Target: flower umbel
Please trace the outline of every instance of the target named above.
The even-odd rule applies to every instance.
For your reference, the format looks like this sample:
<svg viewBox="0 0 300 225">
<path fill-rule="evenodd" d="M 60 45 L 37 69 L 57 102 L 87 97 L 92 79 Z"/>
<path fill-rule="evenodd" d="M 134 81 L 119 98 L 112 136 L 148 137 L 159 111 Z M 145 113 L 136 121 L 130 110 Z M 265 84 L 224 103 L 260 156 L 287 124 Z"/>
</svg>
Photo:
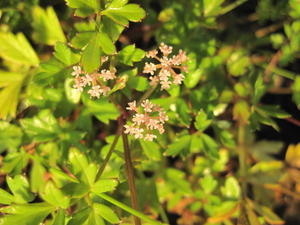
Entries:
<svg viewBox="0 0 300 225">
<path fill-rule="evenodd" d="M 150 141 L 158 137 L 154 133 L 160 133 L 160 134 L 164 133 L 164 129 L 163 125 L 168 119 L 168 117 L 161 107 L 157 105 L 152 103 L 147 99 L 142 102 L 140 107 L 137 106 L 135 101 L 128 103 L 128 107 L 126 109 L 136 113 L 133 115 L 131 123 L 124 125 L 125 131 L 123 131 L 127 134 L 133 135 L 137 139 L 142 139 Z"/>
<path fill-rule="evenodd" d="M 172 53 L 173 47 L 167 45 L 162 42 L 159 47 L 160 52 L 163 54 L 159 58 L 157 50 L 152 50 L 147 53 L 146 57 L 155 59 L 160 63 L 158 64 L 150 63 L 146 63 L 144 67 L 143 73 L 149 73 L 153 76 L 150 77 L 151 82 L 149 84 L 153 86 L 160 83 L 162 90 L 170 88 L 170 85 L 173 84 L 177 85 L 181 84 L 184 78 L 184 74 L 178 74 L 174 69 L 182 70 L 186 72 L 186 66 L 181 65 L 186 62 L 188 59 L 185 52 L 183 50 L 179 50 L 178 54 L 171 57 L 168 56 Z M 158 69 L 159 71 L 155 76 L 154 74 Z"/>
<path fill-rule="evenodd" d="M 74 66 L 73 68 L 73 72 L 71 73 L 74 77 L 74 81 L 75 83 L 73 87 L 79 91 L 79 93 L 83 91 L 86 86 L 90 89 L 86 92 L 92 97 L 98 98 L 102 95 L 106 96 L 111 89 L 111 88 L 107 86 L 107 81 L 116 79 L 116 70 L 117 69 L 113 68 L 109 70 L 104 69 L 99 72 L 89 74 L 84 71 L 80 66 Z M 107 60 L 106 58 L 102 60 Z"/>
</svg>

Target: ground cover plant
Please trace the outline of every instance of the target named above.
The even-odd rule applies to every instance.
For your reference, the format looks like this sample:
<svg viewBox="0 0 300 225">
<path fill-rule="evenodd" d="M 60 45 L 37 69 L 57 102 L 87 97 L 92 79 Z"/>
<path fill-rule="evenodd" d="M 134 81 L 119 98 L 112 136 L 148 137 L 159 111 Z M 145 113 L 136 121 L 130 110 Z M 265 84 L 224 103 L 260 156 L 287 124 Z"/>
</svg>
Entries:
<svg viewBox="0 0 300 225">
<path fill-rule="evenodd" d="M 300 146 L 299 142 L 300 124 L 300 0 L 294 0 L 143 0 L 139 1 L 117 0 L 0 0 L 0 225 L 103 225 L 107 224 L 140 225 L 170 224 L 193 225 L 261 225 L 300 224 Z"/>
</svg>

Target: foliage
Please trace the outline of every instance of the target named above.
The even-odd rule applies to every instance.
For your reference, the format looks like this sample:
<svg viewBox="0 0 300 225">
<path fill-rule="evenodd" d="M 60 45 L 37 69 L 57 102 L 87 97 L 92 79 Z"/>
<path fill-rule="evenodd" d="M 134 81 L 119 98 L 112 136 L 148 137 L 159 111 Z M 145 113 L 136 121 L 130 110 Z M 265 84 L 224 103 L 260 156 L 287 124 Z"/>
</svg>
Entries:
<svg viewBox="0 0 300 225">
<path fill-rule="evenodd" d="M 291 116 L 292 112 L 285 112 L 278 103 L 265 101 L 266 96 L 286 95 L 296 108 L 300 107 L 299 57 L 300 49 L 300 0 L 276 1 L 227 0 L 167 0 L 163 1 L 93 0 L 22 1 L 5 0 L 0 2 L 0 154 L 1 187 L 0 192 L 0 225 L 37 225 L 41 224 L 64 225 L 143 224 L 175 224 L 171 215 L 178 215 L 177 224 L 195 224 L 220 225 L 243 224 L 247 225 L 284 224 L 283 214 L 274 213 L 280 199 L 287 197 L 296 202 L 299 197 L 299 145 L 285 144 L 277 140 L 260 140 L 257 132 L 268 126 L 280 133 L 280 122 L 285 120 L 299 125 L 299 121 Z M 283 160 L 280 155 L 286 146 L 287 151 Z"/>
</svg>

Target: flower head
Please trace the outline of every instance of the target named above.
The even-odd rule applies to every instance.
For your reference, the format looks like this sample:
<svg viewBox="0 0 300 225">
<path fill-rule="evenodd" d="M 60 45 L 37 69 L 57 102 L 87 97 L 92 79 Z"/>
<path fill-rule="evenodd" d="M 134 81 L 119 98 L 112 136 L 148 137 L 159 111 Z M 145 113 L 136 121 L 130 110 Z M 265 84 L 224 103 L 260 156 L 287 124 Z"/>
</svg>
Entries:
<svg viewBox="0 0 300 225">
<path fill-rule="evenodd" d="M 133 135 L 137 139 L 142 139 L 150 141 L 158 137 L 154 133 L 158 133 L 162 134 L 164 131 L 163 125 L 168 119 L 168 117 L 164 111 L 157 105 L 152 103 L 147 99 L 141 102 L 141 106 L 137 107 L 135 101 L 128 103 L 129 107 L 125 108 L 136 113 L 133 115 L 131 123 L 124 126 L 125 130 L 124 132 Z"/>
<path fill-rule="evenodd" d="M 146 63 L 143 72 L 151 74 L 150 81 L 151 79 L 150 85 L 154 86 L 159 83 L 160 83 L 162 90 L 170 88 L 172 84 L 178 85 L 182 83 L 184 76 L 183 74 L 179 74 L 173 69 L 179 69 L 187 73 L 186 65 L 181 65 L 187 62 L 188 58 L 183 50 L 179 50 L 178 54 L 171 57 L 168 56 L 173 52 L 173 47 L 167 45 L 162 42 L 159 47 L 160 52 L 162 53 L 162 57 L 157 57 L 158 51 L 154 50 L 149 51 L 146 55 L 149 59 L 150 58 L 156 59 L 159 63 L 155 65 L 154 63 Z M 154 75 L 157 70 L 160 71 L 155 75 Z"/>
<path fill-rule="evenodd" d="M 100 72 L 96 72 L 89 74 L 84 71 L 80 66 L 74 66 L 73 68 L 73 72 L 70 74 L 74 76 L 74 88 L 81 92 L 87 87 L 88 89 L 87 93 L 92 97 L 94 98 L 98 98 L 102 95 L 106 96 L 111 89 L 108 85 L 108 81 L 110 80 L 114 80 L 117 78 L 116 73 L 117 72 L 115 68 L 109 69 L 111 70 L 106 69 L 102 69 Z M 102 57 L 102 62 L 108 60 L 108 57 Z M 117 83 L 115 80 L 114 85 Z"/>
</svg>

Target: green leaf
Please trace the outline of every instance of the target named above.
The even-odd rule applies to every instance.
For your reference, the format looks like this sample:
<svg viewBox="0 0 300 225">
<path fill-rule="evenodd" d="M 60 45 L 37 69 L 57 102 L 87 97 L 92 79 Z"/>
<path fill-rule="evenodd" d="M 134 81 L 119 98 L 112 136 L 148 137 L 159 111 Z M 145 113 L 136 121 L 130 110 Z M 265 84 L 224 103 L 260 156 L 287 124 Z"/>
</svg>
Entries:
<svg viewBox="0 0 300 225">
<path fill-rule="evenodd" d="M 0 56 L 7 60 L 12 61 L 13 63 L 25 65 L 30 66 L 36 66 L 39 64 L 39 60 L 35 52 L 24 35 L 21 33 L 16 34 L 0 32 Z"/>
<path fill-rule="evenodd" d="M 49 45 L 55 45 L 55 43 L 59 41 L 62 42 L 66 42 L 66 39 L 55 12 L 53 8 L 49 7 L 45 10 L 39 6 L 35 6 L 32 11 L 33 20 L 32 21 L 32 25 L 34 29 L 33 35 L 33 39 L 37 42 Z"/>
<path fill-rule="evenodd" d="M 55 118 L 51 113 L 49 110 L 43 110 L 36 116 L 32 118 L 29 118 L 20 120 L 21 125 L 25 131 L 27 135 L 33 139 L 35 141 L 40 142 L 49 141 L 54 139 L 57 138 L 61 130 Z"/>
<path fill-rule="evenodd" d="M 57 42 L 54 49 L 55 49 L 54 55 L 59 61 L 63 63 L 67 66 L 74 65 L 72 64 L 77 64 L 80 60 L 80 55 L 71 50 L 67 45 L 61 42 Z"/>
<path fill-rule="evenodd" d="M 63 186 L 62 191 L 65 195 L 75 198 L 83 198 L 90 190 L 90 186 L 84 183 L 70 183 Z"/>
<path fill-rule="evenodd" d="M 70 201 L 68 197 L 63 194 L 63 192 L 56 187 L 55 186 L 52 182 L 48 182 L 45 187 L 44 191 L 41 193 L 40 193 L 42 198 L 47 202 L 52 205 L 56 207 L 59 207 L 65 209 L 69 207 Z"/>
<path fill-rule="evenodd" d="M 174 141 L 171 145 L 169 145 L 167 150 L 164 154 L 164 155 L 169 156 L 175 156 L 177 155 L 185 149 L 188 149 L 190 145 L 191 137 L 190 135 L 185 135 L 181 137 L 180 137 Z"/>
<path fill-rule="evenodd" d="M 235 177 L 231 176 L 226 179 L 225 184 L 222 188 L 221 186 L 221 191 L 224 196 L 230 199 L 238 199 L 240 196 L 241 191 L 240 188 L 239 184 Z"/>
<path fill-rule="evenodd" d="M 248 120 L 250 116 L 251 112 L 248 103 L 244 100 L 240 100 L 234 105 L 233 110 L 233 118 L 241 123 L 246 124 L 249 122 Z"/>
<path fill-rule="evenodd" d="M 130 76 L 128 81 L 127 83 L 128 87 L 132 88 L 138 91 L 144 91 L 148 89 L 149 87 L 149 83 L 147 78 L 139 76 Z"/>
<path fill-rule="evenodd" d="M 295 79 L 295 80 L 292 86 L 293 94 L 293 100 L 296 104 L 299 109 L 300 105 L 300 78 L 298 75 Z"/>
<path fill-rule="evenodd" d="M 88 207 L 86 208 L 85 208 L 74 214 L 71 219 L 67 224 L 68 225 L 74 225 L 85 224 L 83 225 L 87 224 L 85 222 L 87 219 L 89 215 L 90 213 L 91 215 L 91 209 L 92 208 Z"/>
<path fill-rule="evenodd" d="M 82 181 L 91 186 L 94 182 L 97 170 L 97 168 L 95 164 L 93 164 L 89 163 L 87 158 L 85 155 L 75 148 L 71 148 L 69 154 L 69 160 L 72 166 L 72 170 L 77 177 L 78 174 L 78 176 Z"/>
<path fill-rule="evenodd" d="M 97 0 L 64 0 L 66 1 L 68 6 L 72 8 L 76 8 L 75 15 L 78 16 L 82 17 L 86 17 L 92 14 L 97 13 L 100 9 L 99 1 Z"/>
<path fill-rule="evenodd" d="M 54 168 L 50 168 L 50 171 L 52 179 L 53 179 L 58 187 L 60 187 L 70 182 L 79 183 L 78 179 L 76 177 L 72 177 L 68 175 L 62 171 L 58 169 Z"/>
<path fill-rule="evenodd" d="M 124 26 L 118 24 L 114 22 L 108 18 L 107 17 L 103 17 L 101 23 L 102 21 L 101 31 L 102 33 L 106 33 L 111 39 L 114 42 L 118 40 L 120 35 L 124 29 Z"/>
<path fill-rule="evenodd" d="M 110 208 L 107 206 L 103 204 L 95 203 L 94 205 L 93 203 L 93 208 L 97 216 L 98 215 L 99 215 L 109 222 L 113 224 L 119 223 L 120 221 L 118 217 L 114 211 Z"/>
<path fill-rule="evenodd" d="M 81 92 L 80 92 L 74 88 L 73 89 L 74 79 L 72 78 L 67 78 L 65 81 L 65 86 L 64 84 L 65 89 L 65 93 L 67 98 L 69 102 L 76 104 L 79 103 L 81 95 Z"/>
<path fill-rule="evenodd" d="M 11 204 L 14 200 L 14 196 L 9 193 L 6 191 L 0 188 L 0 203 L 3 204 L 7 205 Z"/>
<path fill-rule="evenodd" d="M 141 139 L 140 138 L 140 143 L 146 156 L 151 160 L 157 161 L 161 160 L 162 156 L 159 145 L 156 142 L 152 141 L 145 141 Z"/>
<path fill-rule="evenodd" d="M 33 163 L 32 168 L 30 172 L 30 179 L 31 191 L 36 192 L 37 192 L 43 189 L 46 183 L 44 178 L 46 171 L 46 170 L 42 164 L 41 164 L 39 156 L 35 155 L 33 157 Z"/>
<path fill-rule="evenodd" d="M 94 71 L 99 68 L 99 67 L 101 63 L 100 56 L 101 58 L 101 50 L 99 41 L 97 37 L 97 35 L 95 35 L 90 41 L 83 51 L 81 60 L 84 70 L 89 73 Z"/>
<path fill-rule="evenodd" d="M 214 191 L 218 184 L 217 180 L 214 179 L 213 176 L 209 175 L 206 175 L 205 177 L 200 180 L 200 184 L 203 189 L 205 193 L 206 194 L 210 194 Z"/>
<path fill-rule="evenodd" d="M 101 12 L 103 16 L 104 14 L 116 23 L 121 25 L 126 26 L 128 25 L 128 21 L 136 22 L 140 22 L 145 16 L 145 12 L 139 5 L 135 4 L 131 4 L 123 5 L 127 3 L 124 3 L 125 1 L 114 0 L 105 10 Z"/>
<path fill-rule="evenodd" d="M 97 40 L 104 53 L 109 55 L 117 53 L 116 52 L 116 48 L 114 44 L 110 38 L 107 34 L 102 32 L 103 33 L 97 33 Z"/>
<path fill-rule="evenodd" d="M 215 141 L 214 139 L 213 139 L 209 136 L 203 133 L 203 134 L 200 135 L 201 139 L 202 139 L 203 147 L 204 152 L 210 156 L 214 158 L 218 158 L 218 145 Z"/>
<path fill-rule="evenodd" d="M 177 99 L 176 104 L 177 111 L 179 115 L 178 119 L 180 122 L 182 124 L 187 127 L 189 127 L 192 119 L 190 114 L 190 110 L 186 102 L 182 99 Z"/>
<path fill-rule="evenodd" d="M 16 150 L 19 145 L 21 144 L 22 136 L 23 135 L 22 130 L 18 127 L 5 121 L 0 121 L 0 152 L 7 149 L 10 150 Z"/>
<path fill-rule="evenodd" d="M 22 225 L 40 225 L 50 212 L 56 209 L 52 206 L 46 203 L 34 203 L 32 204 L 14 205 L 6 207 L 0 209 L 1 212 L 10 214 L 3 217 L 1 217 L 0 222 L 1 225 L 11 225 L 15 224 Z"/>
<path fill-rule="evenodd" d="M 55 216 L 52 224 L 50 225 L 65 225 L 65 214 L 63 209 L 59 209 Z"/>
<path fill-rule="evenodd" d="M 96 118 L 104 123 L 108 124 L 109 120 L 116 120 L 119 115 L 119 112 L 115 105 L 111 103 L 105 98 L 101 98 L 96 100 L 92 100 L 86 95 L 82 98 L 83 102 L 86 107 L 87 111 L 95 116 Z"/>
<path fill-rule="evenodd" d="M 95 32 L 82 32 L 80 33 L 76 33 L 76 35 L 72 38 L 71 43 L 72 47 L 79 49 L 81 49 L 87 46 L 89 42 L 93 37 L 95 34 Z"/>
<path fill-rule="evenodd" d="M 9 153 L 11 154 L 6 155 L 3 161 L 3 165 L 1 169 L 2 172 L 8 173 L 11 175 L 13 175 L 20 174 L 22 171 L 27 165 L 29 158 L 28 154 L 27 154 L 22 148 L 20 152 Z"/>
<path fill-rule="evenodd" d="M 24 176 L 20 175 L 18 175 L 13 178 L 8 176 L 6 178 L 7 184 L 14 196 L 14 202 L 19 203 L 26 203 L 31 201 L 34 199 L 34 195 L 30 192 L 29 188 L 29 184 L 27 180 Z"/>
<path fill-rule="evenodd" d="M 118 60 L 122 63 L 130 66 L 134 66 L 132 65 L 134 64 L 132 63 L 141 61 L 141 59 L 143 59 L 145 55 L 145 52 L 142 50 L 138 48 L 136 48 L 134 44 L 133 45 L 129 45 L 124 48 L 120 51 L 118 55 Z"/>
<path fill-rule="evenodd" d="M 259 105 L 261 106 L 256 106 L 255 109 L 258 112 L 262 115 L 264 114 L 273 117 L 277 118 L 282 119 L 290 117 L 290 114 L 289 114 L 284 111 L 280 109 L 278 105 Z"/>
<path fill-rule="evenodd" d="M 207 118 L 209 117 L 207 115 L 204 111 L 199 111 L 196 117 L 196 120 L 194 124 L 195 124 L 196 129 L 200 131 L 204 131 L 212 122 L 212 120 Z"/>
<path fill-rule="evenodd" d="M 106 179 L 102 178 L 104 179 L 100 179 L 92 186 L 91 191 L 96 194 L 107 192 L 115 190 L 115 189 L 118 184 L 117 180 L 115 179 Z"/>
<path fill-rule="evenodd" d="M 0 119 L 5 119 L 8 117 L 15 117 L 16 113 L 17 105 L 18 105 L 19 97 L 20 92 L 23 85 L 23 82 L 26 77 L 26 75 L 18 73 L 10 72 L 8 72 L 0 70 L 0 88 L 2 88 L 0 91 Z M 1 53 L 1 45 L 0 47 L 0 55 Z M 1 40 L 1 35 L 0 38 Z"/>
</svg>

